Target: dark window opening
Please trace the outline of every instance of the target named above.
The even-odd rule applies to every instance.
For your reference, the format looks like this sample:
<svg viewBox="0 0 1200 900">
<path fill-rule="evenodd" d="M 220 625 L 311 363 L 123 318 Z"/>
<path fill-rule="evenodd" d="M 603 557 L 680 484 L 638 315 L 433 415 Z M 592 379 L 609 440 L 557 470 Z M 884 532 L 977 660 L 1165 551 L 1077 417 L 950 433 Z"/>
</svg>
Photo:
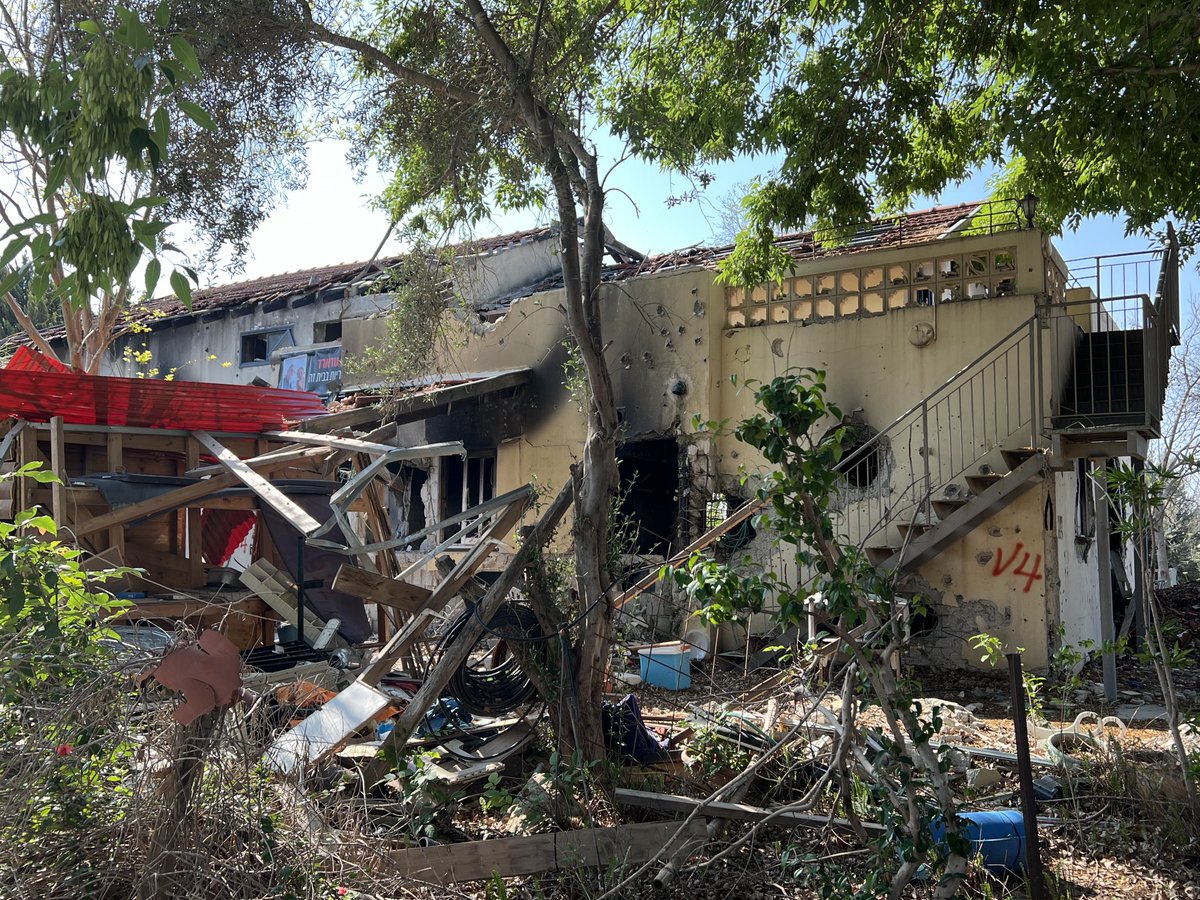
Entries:
<svg viewBox="0 0 1200 900">
<path fill-rule="evenodd" d="M 291 327 L 281 329 L 269 330 L 248 333 L 241 335 L 240 346 L 240 366 L 269 365 L 273 353 L 283 347 L 294 345 Z"/>
<path fill-rule="evenodd" d="M 320 343 L 340 341 L 342 337 L 342 323 L 339 319 L 335 321 L 319 322 L 314 324 L 314 343 Z"/>
<path fill-rule="evenodd" d="M 242 337 L 241 362 L 245 364 L 253 362 L 264 361 L 268 358 L 266 335 L 247 335 Z"/>
<path fill-rule="evenodd" d="M 1079 458 L 1076 462 L 1076 537 L 1088 539 L 1095 537 L 1096 528 L 1095 486 L 1091 474 L 1092 465 L 1090 460 Z"/>
<path fill-rule="evenodd" d="M 443 457 L 441 468 L 441 482 L 442 518 L 448 518 L 494 498 L 496 482 L 496 451 L 471 451 L 465 460 L 459 457 Z M 447 527 L 443 533 L 443 540 L 462 531 L 471 521 Z"/>
<path fill-rule="evenodd" d="M 918 605 L 912 609 L 909 618 L 909 628 L 911 637 L 917 637 L 932 634 L 938 626 L 938 615 L 925 605 Z"/>
<path fill-rule="evenodd" d="M 634 442 L 623 445 L 617 452 L 620 481 L 620 497 L 619 516 L 636 530 L 633 551 L 645 555 L 669 555 L 677 524 L 679 477 L 679 453 L 677 441 L 673 438 Z"/>
</svg>

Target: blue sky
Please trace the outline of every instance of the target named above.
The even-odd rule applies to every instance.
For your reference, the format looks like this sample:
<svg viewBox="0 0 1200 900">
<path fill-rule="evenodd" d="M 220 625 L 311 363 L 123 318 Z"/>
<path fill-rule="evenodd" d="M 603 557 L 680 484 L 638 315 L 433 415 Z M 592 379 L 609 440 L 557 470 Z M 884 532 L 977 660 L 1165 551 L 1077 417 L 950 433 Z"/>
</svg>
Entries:
<svg viewBox="0 0 1200 900">
<path fill-rule="evenodd" d="M 244 274 L 238 280 L 336 263 L 368 259 L 386 231 L 386 217 L 369 208 L 369 197 L 383 185 L 383 177 L 374 172 L 359 182 L 345 159 L 346 144 L 330 140 L 311 145 L 309 160 L 311 173 L 307 189 L 292 195 L 253 236 Z M 608 223 L 619 240 L 650 254 L 711 242 L 720 225 L 719 207 L 732 188 L 769 169 L 772 161 L 748 158 L 710 168 L 716 179 L 699 201 L 668 205 L 668 199 L 689 192 L 693 186 L 685 179 L 632 159 L 624 160 L 608 177 Z M 1068 232 L 1054 240 L 1066 259 L 1145 249 L 1150 245 L 1144 237 L 1125 238 L 1123 223 L 1108 217 L 1097 217 L 1083 222 L 1077 232 Z M 987 172 L 962 183 L 918 205 L 946 204 L 978 199 L 987 194 Z M 478 229 L 481 236 L 519 230 L 542 224 L 534 213 L 500 216 Z M 1182 295 L 1185 304 L 1200 286 L 1194 262 L 1184 269 Z M 210 273 L 211 284 L 235 280 L 226 272 Z M 385 253 L 403 250 L 393 243 L 385 247 Z"/>
</svg>

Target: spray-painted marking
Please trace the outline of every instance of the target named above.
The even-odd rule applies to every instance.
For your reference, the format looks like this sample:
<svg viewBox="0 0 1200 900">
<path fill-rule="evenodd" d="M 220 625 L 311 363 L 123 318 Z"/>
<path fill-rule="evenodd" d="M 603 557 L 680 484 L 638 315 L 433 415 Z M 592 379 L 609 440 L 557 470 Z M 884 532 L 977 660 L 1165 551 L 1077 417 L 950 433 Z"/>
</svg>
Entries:
<svg viewBox="0 0 1200 900">
<path fill-rule="evenodd" d="M 1035 558 L 1029 551 L 1022 554 L 1024 546 L 1022 542 L 1017 542 L 1010 556 L 1006 558 L 1002 549 L 998 547 L 996 552 L 995 563 L 992 570 L 992 576 L 998 577 L 1004 574 L 1016 560 L 1021 555 L 1021 561 L 1012 571 L 1012 575 L 1024 577 L 1026 581 L 1023 592 L 1029 593 L 1034 582 L 1044 580 L 1041 573 L 1042 555 L 1038 553 Z M 1034 560 L 1030 568 L 1031 556 Z"/>
</svg>

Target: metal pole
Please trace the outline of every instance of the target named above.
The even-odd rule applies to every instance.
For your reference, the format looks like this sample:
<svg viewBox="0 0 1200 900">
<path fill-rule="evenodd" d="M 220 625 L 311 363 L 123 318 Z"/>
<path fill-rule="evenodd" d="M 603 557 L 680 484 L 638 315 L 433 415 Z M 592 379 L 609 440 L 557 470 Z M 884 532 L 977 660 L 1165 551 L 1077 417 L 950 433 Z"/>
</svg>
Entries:
<svg viewBox="0 0 1200 900">
<path fill-rule="evenodd" d="M 1016 746 L 1021 804 L 1025 833 L 1025 866 L 1029 884 L 1029 900 L 1047 900 L 1041 857 L 1033 785 L 1033 776 L 1028 741 L 1021 659 L 1020 653 L 1007 653 L 1013 713 L 1014 735 Z"/>
<path fill-rule="evenodd" d="M 1117 679 L 1115 651 L 1116 634 L 1114 621 L 1112 584 L 1113 578 L 1110 537 L 1110 507 L 1105 476 L 1108 462 L 1105 458 L 1094 462 L 1100 469 L 1093 479 L 1094 500 L 1096 565 L 1098 570 L 1099 602 L 1099 619 L 1102 648 L 1102 661 L 1103 679 L 1106 699 L 1111 703 L 1117 702 Z"/>
<path fill-rule="evenodd" d="M 929 502 L 933 488 L 931 481 L 930 459 L 931 447 L 928 418 L 928 398 L 921 402 L 921 419 L 923 454 L 922 452 L 923 464 L 924 484 L 922 505 L 928 522 L 929 508 Z"/>
<path fill-rule="evenodd" d="M 306 644 L 304 618 L 305 595 L 304 588 L 305 583 L 304 570 L 304 554 L 305 540 L 302 535 L 297 541 L 297 625 L 299 640 Z"/>
<path fill-rule="evenodd" d="M 1042 416 L 1038 415 L 1038 397 L 1042 391 L 1042 379 L 1038 378 L 1042 357 L 1038 352 L 1038 319 L 1032 319 L 1030 323 L 1030 450 L 1038 450 L 1038 435 L 1042 429 Z"/>
</svg>

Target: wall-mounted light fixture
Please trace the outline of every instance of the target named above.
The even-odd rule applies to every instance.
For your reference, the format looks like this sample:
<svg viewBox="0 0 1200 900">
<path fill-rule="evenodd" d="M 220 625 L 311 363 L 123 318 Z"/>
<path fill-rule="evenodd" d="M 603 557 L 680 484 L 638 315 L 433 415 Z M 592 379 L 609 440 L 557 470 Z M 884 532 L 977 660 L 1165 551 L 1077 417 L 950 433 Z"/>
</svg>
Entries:
<svg viewBox="0 0 1200 900">
<path fill-rule="evenodd" d="M 1026 228 L 1034 229 L 1034 218 L 1039 201 L 1039 197 L 1031 192 L 1028 192 L 1023 199 L 1018 201 L 1018 207 L 1020 214 L 1024 216 Z"/>
</svg>

